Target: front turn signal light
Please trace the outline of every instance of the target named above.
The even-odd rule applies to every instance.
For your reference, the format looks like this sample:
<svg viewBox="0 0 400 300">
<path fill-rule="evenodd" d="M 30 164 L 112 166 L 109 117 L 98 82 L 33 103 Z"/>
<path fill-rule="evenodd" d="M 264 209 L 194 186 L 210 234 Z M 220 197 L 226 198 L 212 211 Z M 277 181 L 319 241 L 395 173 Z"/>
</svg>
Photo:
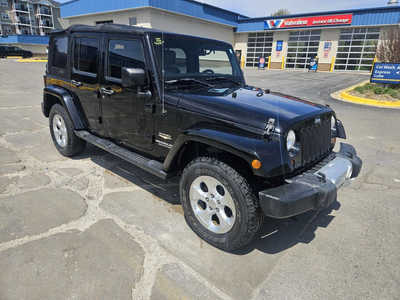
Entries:
<svg viewBox="0 0 400 300">
<path fill-rule="evenodd" d="M 253 169 L 257 169 L 256 170 L 260 169 L 262 165 L 260 161 L 258 160 L 254 160 L 253 159 L 252 164 Z"/>
</svg>

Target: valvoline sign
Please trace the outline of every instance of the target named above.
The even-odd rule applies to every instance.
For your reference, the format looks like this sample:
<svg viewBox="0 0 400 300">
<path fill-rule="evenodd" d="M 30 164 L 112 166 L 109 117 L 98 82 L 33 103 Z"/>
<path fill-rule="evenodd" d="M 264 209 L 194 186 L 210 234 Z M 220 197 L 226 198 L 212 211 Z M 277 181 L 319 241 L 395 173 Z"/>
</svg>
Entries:
<svg viewBox="0 0 400 300">
<path fill-rule="evenodd" d="M 319 27 L 339 25 L 352 25 L 352 20 L 353 14 L 343 14 L 339 15 L 316 16 L 312 17 L 304 17 L 284 19 L 280 19 L 264 20 L 264 30 L 282 29 L 286 28 L 307 27 Z"/>
<path fill-rule="evenodd" d="M 376 83 L 398 84 L 400 84 L 400 64 L 398 63 L 375 63 L 371 77 L 371 82 Z"/>
</svg>

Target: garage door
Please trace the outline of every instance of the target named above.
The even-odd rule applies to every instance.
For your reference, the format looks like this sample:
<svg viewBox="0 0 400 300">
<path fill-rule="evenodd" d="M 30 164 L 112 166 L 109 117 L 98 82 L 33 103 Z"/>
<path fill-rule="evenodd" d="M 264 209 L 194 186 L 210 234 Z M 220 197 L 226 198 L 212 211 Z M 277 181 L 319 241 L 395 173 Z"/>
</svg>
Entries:
<svg viewBox="0 0 400 300">
<path fill-rule="evenodd" d="M 310 58 L 316 57 L 318 54 L 319 43 L 320 41 L 321 30 L 307 30 L 301 31 L 290 32 L 288 46 L 288 51 L 286 63 L 286 68 L 297 69 L 303 69 L 307 68 Z"/>
<path fill-rule="evenodd" d="M 341 35 L 340 35 L 338 51 L 335 64 L 335 70 L 352 71 L 370 71 L 376 54 L 376 49 L 380 33 L 380 28 L 355 28 L 353 29 L 345 29 L 341 30 Z"/>
<path fill-rule="evenodd" d="M 267 59 L 271 54 L 272 50 L 273 37 L 273 33 L 267 32 L 261 32 L 257 33 L 249 33 L 248 37 L 247 52 L 246 67 L 258 67 L 259 57 L 263 57 Z"/>
</svg>

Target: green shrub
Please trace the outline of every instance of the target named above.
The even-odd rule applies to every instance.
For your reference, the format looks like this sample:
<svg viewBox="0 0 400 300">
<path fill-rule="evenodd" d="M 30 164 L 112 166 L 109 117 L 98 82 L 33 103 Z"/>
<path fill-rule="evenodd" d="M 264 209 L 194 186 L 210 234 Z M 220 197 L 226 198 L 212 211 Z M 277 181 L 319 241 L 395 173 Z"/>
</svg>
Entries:
<svg viewBox="0 0 400 300">
<path fill-rule="evenodd" d="M 359 93 L 364 94 L 366 90 L 364 86 L 360 86 L 358 87 L 357 88 L 356 86 L 355 91 Z"/>
<path fill-rule="evenodd" d="M 392 90 L 388 93 L 391 97 L 395 98 L 399 98 L 399 96 L 398 91 L 397 91 L 393 89 L 390 89 Z"/>
<path fill-rule="evenodd" d="M 378 86 L 374 88 L 374 93 L 378 95 L 384 94 L 385 92 L 385 88 L 381 87 L 382 86 Z"/>
</svg>

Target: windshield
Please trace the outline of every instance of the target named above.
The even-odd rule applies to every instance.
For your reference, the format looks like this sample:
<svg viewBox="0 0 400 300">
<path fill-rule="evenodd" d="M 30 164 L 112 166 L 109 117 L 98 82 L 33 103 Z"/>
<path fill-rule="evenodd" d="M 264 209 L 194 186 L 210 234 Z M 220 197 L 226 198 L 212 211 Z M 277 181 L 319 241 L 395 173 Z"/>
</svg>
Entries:
<svg viewBox="0 0 400 300">
<path fill-rule="evenodd" d="M 232 48 L 229 44 L 212 40 L 171 34 L 152 34 L 152 43 L 158 66 L 162 78 L 167 81 L 191 78 L 200 80 L 217 77 L 223 77 L 240 82 L 243 81 L 242 73 L 236 57 Z"/>
</svg>

